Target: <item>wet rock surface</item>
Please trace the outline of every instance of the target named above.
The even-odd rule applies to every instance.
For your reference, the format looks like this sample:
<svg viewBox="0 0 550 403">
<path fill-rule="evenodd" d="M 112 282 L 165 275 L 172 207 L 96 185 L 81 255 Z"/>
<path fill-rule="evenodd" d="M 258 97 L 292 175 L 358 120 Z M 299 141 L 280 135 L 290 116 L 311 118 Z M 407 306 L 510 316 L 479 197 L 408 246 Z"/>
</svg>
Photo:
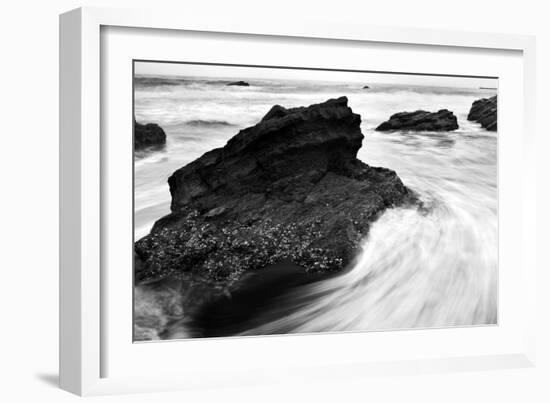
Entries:
<svg viewBox="0 0 550 403">
<path fill-rule="evenodd" d="M 276 104 L 258 124 L 240 131 L 222 148 L 212 150 L 174 173 L 169 179 L 172 213 L 157 221 L 150 234 L 135 243 L 135 267 L 136 283 L 143 284 L 171 276 L 195 282 L 207 282 L 219 290 L 233 285 L 246 274 L 285 260 L 299 267 L 306 273 L 330 273 L 340 271 L 352 261 L 371 224 L 387 208 L 417 201 L 415 195 L 405 187 L 394 171 L 384 168 L 371 167 L 355 158 L 364 139 L 360 127 L 361 118 L 348 107 L 347 98 L 343 97 L 307 107 L 287 109 Z"/>
<path fill-rule="evenodd" d="M 163 129 L 158 125 L 153 123 L 143 124 L 137 123 L 134 119 L 134 150 L 141 150 L 149 147 L 160 146 L 164 145 L 166 142 L 166 135 Z"/>
<path fill-rule="evenodd" d="M 450 131 L 458 129 L 457 117 L 450 111 L 446 109 L 442 109 L 437 112 L 431 112 L 420 110 L 412 112 L 402 112 L 392 115 L 389 120 L 379 125 L 375 130 L 379 131 L 408 130 L 413 131 Z"/>
<path fill-rule="evenodd" d="M 469 113 L 467 119 L 471 121 L 475 121 L 480 124 L 484 129 L 491 131 L 497 131 L 497 95 L 489 98 L 485 98 L 474 101 L 472 105 Z"/>
</svg>

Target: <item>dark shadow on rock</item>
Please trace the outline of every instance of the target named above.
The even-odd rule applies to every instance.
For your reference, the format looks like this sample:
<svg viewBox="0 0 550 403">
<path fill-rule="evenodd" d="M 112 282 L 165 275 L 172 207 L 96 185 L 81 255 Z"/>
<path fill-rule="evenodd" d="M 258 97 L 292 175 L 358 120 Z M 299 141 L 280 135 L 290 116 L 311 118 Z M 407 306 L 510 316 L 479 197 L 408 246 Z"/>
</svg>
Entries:
<svg viewBox="0 0 550 403">
<path fill-rule="evenodd" d="M 286 316 L 298 309 L 304 302 L 303 298 L 295 298 L 301 288 L 334 276 L 334 274 L 318 273 L 314 274 L 308 273 L 301 267 L 295 264 L 289 259 L 268 266 L 253 273 L 249 273 L 242 278 L 238 285 L 228 292 L 204 304 L 185 325 L 194 337 L 219 337 L 235 335 L 252 328 Z M 170 338 L 169 332 L 164 337 Z"/>
</svg>

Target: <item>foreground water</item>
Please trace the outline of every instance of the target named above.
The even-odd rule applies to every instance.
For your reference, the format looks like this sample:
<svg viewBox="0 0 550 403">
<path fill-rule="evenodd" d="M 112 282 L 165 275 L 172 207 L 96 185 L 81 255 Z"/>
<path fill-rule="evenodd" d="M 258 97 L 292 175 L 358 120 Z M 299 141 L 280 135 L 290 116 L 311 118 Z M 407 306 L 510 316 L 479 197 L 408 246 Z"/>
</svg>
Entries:
<svg viewBox="0 0 550 403">
<path fill-rule="evenodd" d="M 166 180 L 172 172 L 211 149 L 222 145 L 240 129 L 255 124 L 275 104 L 291 107 L 308 105 L 346 94 L 354 112 L 362 116 L 362 131 L 366 137 L 357 157 L 372 166 L 382 166 L 395 170 L 406 186 L 417 192 L 425 203 L 425 209 L 402 208 L 390 209 L 374 224 L 353 267 L 341 276 L 302 287 L 299 298 L 300 308 L 285 316 L 248 330 L 244 334 L 388 329 L 493 324 L 497 322 L 497 258 L 498 254 L 497 201 L 497 135 L 465 120 L 470 106 L 475 99 L 495 94 L 488 90 L 386 85 L 374 85 L 365 91 L 356 83 L 325 83 L 256 81 L 252 87 L 225 87 L 221 81 L 193 79 L 159 79 L 141 78 L 136 81 L 135 112 L 138 121 L 159 123 L 167 132 L 167 145 L 162 151 L 139 153 L 135 159 L 135 239 L 147 234 L 155 220 L 169 212 L 170 196 Z M 457 115 L 460 129 L 449 133 L 375 132 L 374 128 L 393 113 L 421 109 L 436 111 L 443 108 L 450 109 Z M 149 298 L 138 291 L 136 315 L 163 315 Z M 148 329 L 150 338 L 156 338 L 168 320 L 158 320 Z"/>
</svg>

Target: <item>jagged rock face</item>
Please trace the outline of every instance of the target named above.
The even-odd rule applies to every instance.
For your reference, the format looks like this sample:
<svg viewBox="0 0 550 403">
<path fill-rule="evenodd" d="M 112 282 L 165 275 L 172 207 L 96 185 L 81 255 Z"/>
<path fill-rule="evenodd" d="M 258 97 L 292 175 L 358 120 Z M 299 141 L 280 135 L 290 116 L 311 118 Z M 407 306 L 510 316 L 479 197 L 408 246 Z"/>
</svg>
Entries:
<svg viewBox="0 0 550 403">
<path fill-rule="evenodd" d="M 485 98 L 474 101 L 472 105 L 469 113 L 467 119 L 471 121 L 475 121 L 481 124 L 481 126 L 487 130 L 492 131 L 497 131 L 497 97 L 496 95 L 490 98 Z"/>
<path fill-rule="evenodd" d="M 134 119 L 134 149 L 138 150 L 143 149 L 149 147 L 163 145 L 166 143 L 166 135 L 164 131 L 161 127 L 156 124 L 152 123 L 145 124 L 145 125 L 138 123 Z"/>
<path fill-rule="evenodd" d="M 241 131 L 222 148 L 213 150 L 175 172 L 169 179 L 172 213 L 156 222 L 150 234 L 136 243 L 136 278 L 140 281 L 160 278 L 177 273 L 188 273 L 227 284 L 239 279 L 242 274 L 288 259 L 310 272 L 331 272 L 343 269 L 353 258 L 370 225 L 386 208 L 415 200 L 414 196 L 403 184 L 394 171 L 388 169 L 370 167 L 355 158 L 364 138 L 360 130 L 361 118 L 347 106 L 347 98 L 343 97 L 320 104 L 290 109 L 275 105 L 258 124 Z"/>
<path fill-rule="evenodd" d="M 392 115 L 389 120 L 379 125 L 376 129 L 378 131 L 391 131 L 398 130 L 421 131 L 450 131 L 458 129 L 457 117 L 450 111 L 446 109 L 442 109 L 437 112 L 429 112 L 421 110 L 413 112 L 403 112 Z"/>
<path fill-rule="evenodd" d="M 286 109 L 280 106 L 274 106 L 257 125 L 243 130 L 229 140 L 225 147 L 213 150 L 186 166 L 176 171 L 168 180 L 172 197 L 172 211 L 177 212 L 180 207 L 190 205 L 204 212 L 222 206 L 231 209 L 239 208 L 245 198 L 250 199 L 255 195 L 261 195 L 253 207 L 262 207 L 264 197 L 274 196 L 289 201 L 303 201 L 313 182 L 320 180 L 327 171 L 344 171 L 355 158 L 363 139 L 360 129 L 360 116 L 352 113 L 344 97 L 307 108 Z M 232 198 L 230 204 L 228 196 Z"/>
</svg>

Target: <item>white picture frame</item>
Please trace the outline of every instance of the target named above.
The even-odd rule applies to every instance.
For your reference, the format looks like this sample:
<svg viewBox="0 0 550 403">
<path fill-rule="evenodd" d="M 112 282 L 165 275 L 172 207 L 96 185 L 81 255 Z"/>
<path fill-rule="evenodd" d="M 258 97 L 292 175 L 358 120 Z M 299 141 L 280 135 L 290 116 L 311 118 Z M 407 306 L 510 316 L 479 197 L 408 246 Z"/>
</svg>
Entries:
<svg viewBox="0 0 550 403">
<path fill-rule="evenodd" d="M 535 310 L 535 297 L 537 265 L 535 260 L 536 208 L 534 107 L 535 99 L 535 39 L 529 36 L 381 27 L 305 21 L 299 24 L 281 24 L 276 21 L 250 21 L 238 18 L 220 19 L 201 19 L 191 15 L 147 10 L 121 10 L 98 8 L 80 8 L 61 15 L 60 20 L 60 384 L 63 389 L 81 395 L 145 392 L 178 389 L 277 382 L 294 382 L 298 379 L 323 380 L 385 374 L 389 375 L 534 366 L 535 360 L 535 318 L 530 316 Z M 105 152 L 100 133 L 107 130 L 102 121 L 102 84 L 102 30 L 109 27 L 202 33 L 235 34 L 253 37 L 257 41 L 280 38 L 297 42 L 317 39 L 337 43 L 376 43 L 380 45 L 427 46 L 439 49 L 469 49 L 482 54 L 491 50 L 517 52 L 521 60 L 520 90 L 516 100 L 522 107 L 517 140 L 522 152 L 521 191 L 516 195 L 521 217 L 515 224 L 521 233 L 515 235 L 522 247 L 513 260 L 519 263 L 523 281 L 516 283 L 523 300 L 517 312 L 524 312 L 524 320 L 513 324 L 513 333 L 480 330 L 479 337 L 515 337 L 497 349 L 468 349 L 467 353 L 447 350 L 441 341 L 432 354 L 405 355 L 399 348 L 387 359 L 370 360 L 358 355 L 339 360 L 337 356 L 307 361 L 313 357 L 306 354 L 280 362 L 266 360 L 260 371 L 247 372 L 247 360 L 232 363 L 232 369 L 222 365 L 215 369 L 212 361 L 193 374 L 185 371 L 191 362 L 178 363 L 166 373 L 157 375 L 106 370 L 106 358 L 121 346 L 112 343 L 104 333 L 110 306 L 106 301 L 102 270 L 105 263 L 105 247 L 102 243 L 102 211 L 105 201 Z M 426 344 L 428 332 L 440 332 L 441 340 L 458 340 L 469 337 L 462 328 L 448 331 L 442 330 L 418 330 L 394 335 L 390 332 L 345 335 L 347 343 L 360 343 L 367 339 L 395 338 L 397 344 L 408 338 Z M 246 347 L 259 354 L 267 348 L 276 350 L 281 338 L 270 337 L 227 341 L 237 353 Z M 338 335 L 330 335 L 321 339 L 316 336 L 303 335 L 293 339 L 294 349 L 306 348 L 308 338 L 315 338 L 316 348 L 335 348 Z M 195 340 L 193 349 L 201 352 L 201 345 L 216 349 L 216 340 Z M 178 348 L 177 343 L 162 343 L 163 355 Z M 500 181 L 507 171 L 500 169 Z"/>
</svg>

